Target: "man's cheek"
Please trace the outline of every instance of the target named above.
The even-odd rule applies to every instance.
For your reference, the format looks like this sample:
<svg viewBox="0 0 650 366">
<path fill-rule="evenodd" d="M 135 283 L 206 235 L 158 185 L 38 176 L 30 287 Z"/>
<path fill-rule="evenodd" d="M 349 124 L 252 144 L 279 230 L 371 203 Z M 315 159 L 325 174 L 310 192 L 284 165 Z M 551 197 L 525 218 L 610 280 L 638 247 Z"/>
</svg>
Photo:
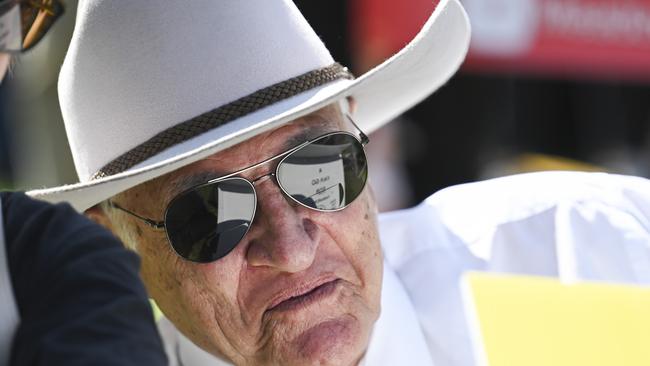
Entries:
<svg viewBox="0 0 650 366">
<path fill-rule="evenodd" d="M 365 193 L 362 193 L 355 201 L 343 210 L 335 212 L 327 212 L 321 214 L 326 217 L 326 222 L 330 225 L 334 225 L 344 227 L 351 227 L 357 229 L 350 231 L 353 233 L 359 229 L 359 225 L 365 225 L 365 221 L 372 221 L 374 217 L 373 210 L 372 211 L 373 205 L 371 201 Z"/>
</svg>

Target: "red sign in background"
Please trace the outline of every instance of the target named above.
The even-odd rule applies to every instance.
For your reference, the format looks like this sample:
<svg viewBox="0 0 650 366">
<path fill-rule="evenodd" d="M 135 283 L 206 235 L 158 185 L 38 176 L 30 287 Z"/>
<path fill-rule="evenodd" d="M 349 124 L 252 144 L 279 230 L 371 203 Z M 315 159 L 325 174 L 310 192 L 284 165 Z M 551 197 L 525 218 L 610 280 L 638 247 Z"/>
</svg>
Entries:
<svg viewBox="0 0 650 366">
<path fill-rule="evenodd" d="M 470 16 L 473 28 L 471 49 L 464 67 L 468 70 L 518 72 L 596 78 L 619 78 L 650 81 L 650 0 L 462 0 Z M 403 46 L 417 31 L 433 8 L 431 0 L 360 0 L 354 13 L 357 30 L 361 40 L 368 40 L 365 53 L 372 58 L 391 53 Z"/>
</svg>

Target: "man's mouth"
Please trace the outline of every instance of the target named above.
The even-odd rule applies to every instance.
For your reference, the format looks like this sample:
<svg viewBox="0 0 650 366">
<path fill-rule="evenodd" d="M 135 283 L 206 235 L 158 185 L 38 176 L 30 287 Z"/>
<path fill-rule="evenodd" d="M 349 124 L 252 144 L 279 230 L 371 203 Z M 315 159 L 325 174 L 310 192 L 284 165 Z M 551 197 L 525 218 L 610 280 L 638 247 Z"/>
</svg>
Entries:
<svg viewBox="0 0 650 366">
<path fill-rule="evenodd" d="M 319 301 L 329 296 L 334 292 L 339 281 L 339 279 L 333 279 L 310 289 L 308 289 L 304 292 L 276 300 L 272 306 L 268 308 L 267 312 L 284 312 L 303 308 Z"/>
</svg>

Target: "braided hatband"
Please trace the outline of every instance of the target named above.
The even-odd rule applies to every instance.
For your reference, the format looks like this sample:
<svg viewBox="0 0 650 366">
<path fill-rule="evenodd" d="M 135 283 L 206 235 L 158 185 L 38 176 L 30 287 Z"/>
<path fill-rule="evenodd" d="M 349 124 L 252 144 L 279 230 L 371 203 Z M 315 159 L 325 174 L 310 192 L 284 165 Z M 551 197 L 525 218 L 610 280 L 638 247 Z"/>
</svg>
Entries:
<svg viewBox="0 0 650 366">
<path fill-rule="evenodd" d="M 336 63 L 331 66 L 311 71 L 301 75 L 259 90 L 251 94 L 162 131 L 143 143 L 121 155 L 103 167 L 96 173 L 92 175 L 91 180 L 97 179 L 122 172 L 174 145 L 181 143 L 235 119 L 246 115 L 277 102 L 338 79 L 353 79 L 352 74 L 344 67 Z"/>
</svg>

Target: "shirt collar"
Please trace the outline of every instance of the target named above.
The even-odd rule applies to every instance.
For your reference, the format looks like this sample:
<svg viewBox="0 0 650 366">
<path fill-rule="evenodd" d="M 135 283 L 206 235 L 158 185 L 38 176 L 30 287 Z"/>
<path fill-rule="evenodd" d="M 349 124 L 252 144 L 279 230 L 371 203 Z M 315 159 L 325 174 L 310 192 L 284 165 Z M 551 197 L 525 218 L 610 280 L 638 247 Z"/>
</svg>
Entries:
<svg viewBox="0 0 650 366">
<path fill-rule="evenodd" d="M 414 308 L 404 287 L 394 271 L 389 267 L 388 263 L 384 263 L 384 271 L 381 300 L 381 315 L 375 324 L 367 352 L 359 366 L 392 365 L 425 365 L 429 366 L 434 365 Z"/>
</svg>

